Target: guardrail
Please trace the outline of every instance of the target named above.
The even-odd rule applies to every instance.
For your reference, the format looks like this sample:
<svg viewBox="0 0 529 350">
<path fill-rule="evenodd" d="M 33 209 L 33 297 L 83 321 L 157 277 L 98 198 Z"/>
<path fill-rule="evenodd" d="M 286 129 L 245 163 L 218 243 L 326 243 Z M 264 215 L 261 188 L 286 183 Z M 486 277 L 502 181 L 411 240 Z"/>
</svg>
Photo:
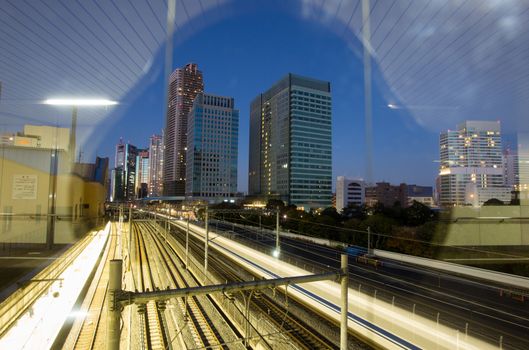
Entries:
<svg viewBox="0 0 529 350">
<path fill-rule="evenodd" d="M 466 266 L 458 264 L 419 257 L 376 249 L 374 249 L 373 254 L 378 257 L 389 259 L 410 264 L 412 264 L 457 274 L 503 284 L 517 288 L 520 288 L 529 291 L 529 278 L 498 272 L 483 269 L 475 267 Z"/>
</svg>

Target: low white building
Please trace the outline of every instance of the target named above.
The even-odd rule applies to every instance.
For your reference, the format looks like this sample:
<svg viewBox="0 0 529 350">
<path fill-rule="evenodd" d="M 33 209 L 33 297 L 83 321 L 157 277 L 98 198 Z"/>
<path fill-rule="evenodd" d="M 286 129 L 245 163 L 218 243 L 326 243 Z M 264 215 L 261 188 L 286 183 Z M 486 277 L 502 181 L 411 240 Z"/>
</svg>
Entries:
<svg viewBox="0 0 529 350">
<path fill-rule="evenodd" d="M 512 196 L 512 189 L 509 187 L 480 187 L 475 184 L 467 184 L 465 194 L 465 199 L 466 203 L 471 205 L 475 207 L 480 207 L 486 202 L 491 199 L 496 199 L 501 201 L 506 204 L 510 203 Z"/>
<path fill-rule="evenodd" d="M 350 204 L 361 205 L 365 204 L 365 182 L 360 179 L 348 179 L 343 176 L 338 176 L 336 184 L 336 208 L 337 212 L 340 212 L 346 207 Z"/>
</svg>

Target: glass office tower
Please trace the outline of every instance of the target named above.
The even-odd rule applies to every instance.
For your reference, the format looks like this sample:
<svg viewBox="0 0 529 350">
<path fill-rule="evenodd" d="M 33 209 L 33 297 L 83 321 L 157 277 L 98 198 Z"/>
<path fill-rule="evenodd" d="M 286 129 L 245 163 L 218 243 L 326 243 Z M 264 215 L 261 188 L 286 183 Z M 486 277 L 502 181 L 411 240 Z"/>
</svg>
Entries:
<svg viewBox="0 0 529 350">
<path fill-rule="evenodd" d="M 218 202 L 235 197 L 237 190 L 237 169 L 238 147 L 239 110 L 234 109 L 234 99 L 230 97 L 217 96 L 200 92 L 196 97 L 192 108 L 189 114 L 187 124 L 187 149 L 186 198 L 194 200 L 206 200 L 210 202 Z"/>
<path fill-rule="evenodd" d="M 289 74 L 264 93 L 256 97 L 251 104 L 250 119 L 249 194 L 267 198 L 278 198 L 290 204 L 294 204 L 305 209 L 314 208 L 324 208 L 331 205 L 332 195 L 331 189 L 332 183 L 332 124 L 330 82 Z"/>
</svg>

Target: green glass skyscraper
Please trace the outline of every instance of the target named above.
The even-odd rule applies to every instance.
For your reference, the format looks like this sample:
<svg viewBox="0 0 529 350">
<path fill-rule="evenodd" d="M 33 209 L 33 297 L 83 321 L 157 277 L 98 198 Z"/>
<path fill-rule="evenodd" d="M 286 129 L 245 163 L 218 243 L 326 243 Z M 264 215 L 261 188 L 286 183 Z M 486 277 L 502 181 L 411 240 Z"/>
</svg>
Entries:
<svg viewBox="0 0 529 350">
<path fill-rule="evenodd" d="M 251 103 L 250 120 L 249 185 L 249 195 L 268 198 L 276 198 L 305 209 L 314 208 L 324 208 L 331 205 L 332 189 L 332 123 L 330 82 L 299 76 L 290 73 L 265 92 L 256 97 Z"/>
</svg>

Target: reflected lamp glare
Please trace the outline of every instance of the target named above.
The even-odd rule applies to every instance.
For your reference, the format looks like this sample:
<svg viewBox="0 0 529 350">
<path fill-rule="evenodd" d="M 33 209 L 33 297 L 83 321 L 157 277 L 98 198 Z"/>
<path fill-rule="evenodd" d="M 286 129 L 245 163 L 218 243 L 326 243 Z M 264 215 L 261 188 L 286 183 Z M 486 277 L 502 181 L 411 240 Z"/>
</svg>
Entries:
<svg viewBox="0 0 529 350">
<path fill-rule="evenodd" d="M 46 99 L 43 103 L 48 105 L 65 106 L 107 106 L 114 105 L 118 104 L 118 102 L 106 99 L 76 99 L 58 98 L 56 99 Z"/>
<path fill-rule="evenodd" d="M 272 253 L 272 255 L 276 258 L 278 258 L 280 254 L 280 250 L 278 249 L 274 249 Z"/>
</svg>

